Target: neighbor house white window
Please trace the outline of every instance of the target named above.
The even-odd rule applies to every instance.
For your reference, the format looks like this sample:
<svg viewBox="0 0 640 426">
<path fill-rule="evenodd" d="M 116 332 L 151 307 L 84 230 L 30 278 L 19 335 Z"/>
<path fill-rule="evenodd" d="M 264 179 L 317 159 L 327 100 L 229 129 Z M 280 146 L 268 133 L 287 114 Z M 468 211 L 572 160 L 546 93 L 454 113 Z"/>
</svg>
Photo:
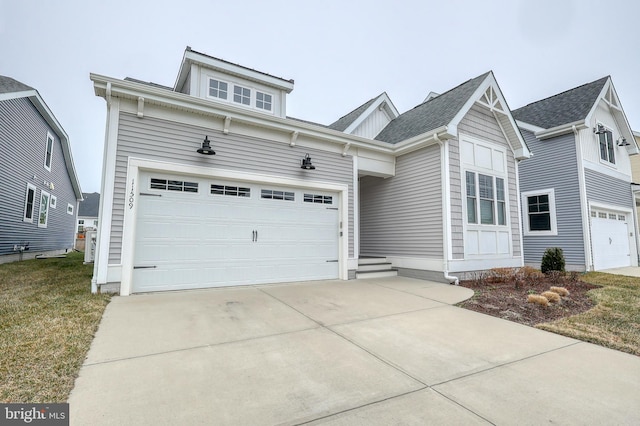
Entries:
<svg viewBox="0 0 640 426">
<path fill-rule="evenodd" d="M 33 222 L 33 218 L 35 201 L 36 187 L 33 185 L 28 183 L 26 193 L 25 199 L 24 214 L 23 220 L 26 222 Z"/>
<path fill-rule="evenodd" d="M 46 144 L 45 155 L 44 168 L 48 170 L 49 171 L 51 171 L 52 158 L 53 154 L 54 138 L 50 133 L 47 133 L 47 139 Z"/>
<path fill-rule="evenodd" d="M 50 198 L 50 194 L 44 191 L 41 191 L 41 196 L 39 212 L 38 223 L 38 227 L 46 228 L 48 223 L 48 217 Z"/>
<path fill-rule="evenodd" d="M 247 88 L 241 86 L 235 85 L 234 88 L 234 94 L 233 98 L 234 102 L 239 103 L 245 105 L 250 105 L 251 97 L 251 90 Z"/>
<path fill-rule="evenodd" d="M 214 79 L 209 79 L 209 96 L 227 100 L 228 96 L 228 83 Z"/>
<path fill-rule="evenodd" d="M 603 162 L 607 162 L 611 164 L 615 164 L 615 143 L 613 139 L 612 131 L 608 129 L 603 127 L 603 132 L 597 135 L 598 137 L 599 145 L 600 157 Z"/>
<path fill-rule="evenodd" d="M 523 225 L 524 235 L 533 236 L 553 236 L 557 235 L 557 224 L 555 202 L 555 194 L 554 189 L 543 189 L 545 190 L 522 192 L 523 217 L 524 221 Z"/>
<path fill-rule="evenodd" d="M 83 232 L 84 230 L 84 221 L 85 220 L 81 219 L 77 221 L 79 222 L 78 223 L 77 232 Z"/>
<path fill-rule="evenodd" d="M 265 110 L 270 111 L 272 110 L 272 95 L 257 91 L 256 94 L 256 108 Z"/>
</svg>

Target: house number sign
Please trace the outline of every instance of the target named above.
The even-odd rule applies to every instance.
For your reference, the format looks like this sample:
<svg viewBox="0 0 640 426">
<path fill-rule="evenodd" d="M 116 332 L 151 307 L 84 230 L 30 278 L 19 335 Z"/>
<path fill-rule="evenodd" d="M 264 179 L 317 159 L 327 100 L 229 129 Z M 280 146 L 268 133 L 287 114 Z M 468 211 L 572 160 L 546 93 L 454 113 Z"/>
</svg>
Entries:
<svg viewBox="0 0 640 426">
<path fill-rule="evenodd" d="M 129 209 L 132 209 L 134 205 L 135 195 L 134 189 L 134 185 L 135 179 L 132 179 L 131 185 L 131 189 L 129 195 L 129 200 L 128 198 L 129 204 Z"/>
</svg>

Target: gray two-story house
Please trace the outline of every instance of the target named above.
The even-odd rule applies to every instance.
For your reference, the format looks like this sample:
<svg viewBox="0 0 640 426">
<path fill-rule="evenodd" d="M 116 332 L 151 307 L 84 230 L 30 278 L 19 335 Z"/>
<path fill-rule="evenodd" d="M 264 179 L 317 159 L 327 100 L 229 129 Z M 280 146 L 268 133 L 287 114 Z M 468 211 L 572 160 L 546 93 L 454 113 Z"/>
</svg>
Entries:
<svg viewBox="0 0 640 426">
<path fill-rule="evenodd" d="M 10 77 L 0 76 L 0 174 L 0 198 L 3 204 L 0 213 L 0 263 L 37 255 L 64 252 L 73 248 L 78 201 L 82 199 L 82 194 L 72 158 L 68 136 L 37 90 Z"/>
<path fill-rule="evenodd" d="M 630 156 L 638 154 L 638 148 L 610 76 L 535 102 L 513 111 L 513 116 L 534 156 L 521 164 L 519 170 L 523 223 L 524 260 L 526 264 L 538 267 L 545 249 L 549 247 L 559 247 L 563 249 L 568 269 L 583 271 L 629 266 L 637 266 L 636 225 L 635 205 L 631 187 L 632 177 Z"/>
</svg>

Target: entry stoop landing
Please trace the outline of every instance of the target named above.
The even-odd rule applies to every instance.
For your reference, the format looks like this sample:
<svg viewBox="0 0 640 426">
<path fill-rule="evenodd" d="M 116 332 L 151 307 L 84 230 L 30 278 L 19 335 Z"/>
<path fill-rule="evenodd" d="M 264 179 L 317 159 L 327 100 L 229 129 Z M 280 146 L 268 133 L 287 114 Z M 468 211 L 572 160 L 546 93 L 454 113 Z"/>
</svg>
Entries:
<svg viewBox="0 0 640 426">
<path fill-rule="evenodd" d="M 393 277 L 397 277 L 397 269 L 392 267 L 392 263 L 387 261 L 386 257 L 370 257 L 366 256 L 358 258 L 358 268 L 356 271 L 356 279 L 374 278 Z"/>
</svg>

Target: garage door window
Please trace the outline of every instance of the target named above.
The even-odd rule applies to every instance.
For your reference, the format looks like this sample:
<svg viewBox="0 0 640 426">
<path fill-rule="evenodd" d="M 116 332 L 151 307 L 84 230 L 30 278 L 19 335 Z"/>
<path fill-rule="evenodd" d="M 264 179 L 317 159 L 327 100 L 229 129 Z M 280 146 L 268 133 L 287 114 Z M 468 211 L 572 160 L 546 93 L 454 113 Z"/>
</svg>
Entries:
<svg viewBox="0 0 640 426">
<path fill-rule="evenodd" d="M 312 203 L 327 204 L 332 204 L 333 198 L 332 196 L 321 195 L 315 194 L 309 194 L 305 193 L 304 196 L 304 202 Z"/>
<path fill-rule="evenodd" d="M 266 189 L 261 189 L 261 198 L 266 199 L 280 200 L 293 201 L 295 200 L 295 196 L 294 192 L 289 192 L 281 191 Z"/>
<path fill-rule="evenodd" d="M 172 191 L 198 193 L 198 183 L 193 182 L 189 182 L 174 180 L 152 178 L 150 186 L 152 190 L 153 189 Z"/>
<path fill-rule="evenodd" d="M 241 197 L 250 197 L 250 188 L 233 186 L 221 185 L 211 184 L 211 194 L 216 195 L 221 195 Z"/>
</svg>

